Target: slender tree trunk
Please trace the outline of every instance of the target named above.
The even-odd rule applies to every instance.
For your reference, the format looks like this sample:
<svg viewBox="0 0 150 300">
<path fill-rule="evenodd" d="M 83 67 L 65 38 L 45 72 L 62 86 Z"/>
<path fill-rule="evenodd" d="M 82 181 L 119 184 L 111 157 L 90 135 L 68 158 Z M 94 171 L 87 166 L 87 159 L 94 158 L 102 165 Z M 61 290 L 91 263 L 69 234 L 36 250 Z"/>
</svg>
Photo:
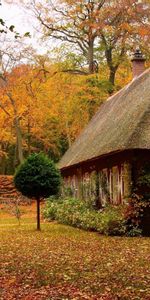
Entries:
<svg viewBox="0 0 150 300">
<path fill-rule="evenodd" d="M 113 87 L 115 84 L 115 80 L 116 72 L 118 68 L 118 66 L 109 66 L 109 81 Z"/>
<path fill-rule="evenodd" d="M 6 146 L 2 143 L 1 142 L 0 149 L 2 152 L 2 154 L 0 158 L 0 173 L 5 175 L 6 173 L 6 158 L 3 152 L 7 151 L 6 150 L 5 147 Z"/>
<path fill-rule="evenodd" d="M 14 169 L 15 169 L 18 163 L 17 158 L 18 154 L 17 156 L 17 146 L 15 143 L 14 150 L 14 154 L 13 165 Z"/>
<path fill-rule="evenodd" d="M 109 79 L 110 87 L 108 91 L 111 94 L 113 92 L 115 84 L 115 78 L 116 72 L 118 68 L 119 65 L 118 64 L 116 65 L 113 64 L 112 50 L 114 49 L 110 48 L 112 47 L 108 48 L 105 51 L 105 55 L 107 60 L 107 64 L 109 69 Z"/>
<path fill-rule="evenodd" d="M 28 145 L 28 155 L 32 154 L 31 153 L 31 129 L 30 122 L 30 118 L 28 115 L 28 141 L 27 139 Z"/>
<path fill-rule="evenodd" d="M 94 51 L 93 46 L 94 48 L 94 43 L 93 39 L 89 41 L 88 57 L 89 71 L 90 74 L 92 74 L 94 73 L 94 62 L 93 64 L 94 60 Z"/>
<path fill-rule="evenodd" d="M 110 69 L 109 77 L 109 81 L 112 85 L 113 87 L 115 83 L 115 73 L 114 69 Z"/>
<path fill-rule="evenodd" d="M 17 109 L 15 101 L 11 94 L 12 93 L 7 93 L 7 95 L 9 98 L 13 108 L 14 114 L 14 122 L 16 133 L 17 140 L 18 154 L 18 158 L 20 163 L 22 163 L 24 159 L 23 154 L 22 140 L 22 136 L 20 124 L 20 120 L 17 112 Z"/>
<path fill-rule="evenodd" d="M 71 147 L 71 143 L 72 144 L 70 135 L 69 130 L 68 120 L 67 119 L 65 123 L 66 127 L 66 130 L 68 142 L 69 147 Z"/>
<path fill-rule="evenodd" d="M 40 200 L 41 199 L 37 198 L 37 230 L 40 231 L 41 230 L 40 225 Z"/>
<path fill-rule="evenodd" d="M 19 162 L 22 163 L 24 159 L 23 154 L 22 139 L 22 135 L 20 127 L 20 124 L 18 116 L 17 117 L 16 115 L 14 120 L 16 132 L 17 140 L 18 156 Z"/>
</svg>

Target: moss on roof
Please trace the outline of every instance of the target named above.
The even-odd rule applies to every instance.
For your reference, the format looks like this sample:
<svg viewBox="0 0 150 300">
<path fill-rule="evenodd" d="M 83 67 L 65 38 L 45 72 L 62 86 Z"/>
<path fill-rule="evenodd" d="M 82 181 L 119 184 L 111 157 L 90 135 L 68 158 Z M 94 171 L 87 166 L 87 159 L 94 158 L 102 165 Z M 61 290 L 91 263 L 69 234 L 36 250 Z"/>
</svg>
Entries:
<svg viewBox="0 0 150 300">
<path fill-rule="evenodd" d="M 144 149 L 150 149 L 150 68 L 141 75 L 135 79 L 121 90 L 106 101 L 91 120 L 87 126 L 62 158 L 58 165 L 59 168 L 62 169 L 100 156 L 106 154 L 120 150 L 133 149 L 137 148 Z"/>
</svg>

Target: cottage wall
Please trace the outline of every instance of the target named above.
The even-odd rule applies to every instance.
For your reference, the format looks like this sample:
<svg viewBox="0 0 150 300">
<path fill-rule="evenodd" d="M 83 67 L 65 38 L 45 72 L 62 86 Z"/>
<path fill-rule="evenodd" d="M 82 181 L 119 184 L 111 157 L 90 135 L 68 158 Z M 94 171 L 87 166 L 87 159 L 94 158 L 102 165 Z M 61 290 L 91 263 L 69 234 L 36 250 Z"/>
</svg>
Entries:
<svg viewBox="0 0 150 300">
<path fill-rule="evenodd" d="M 146 160 L 149 159 L 150 152 L 146 150 L 133 150 L 129 151 L 124 151 L 109 155 L 105 157 L 96 159 L 90 162 L 85 163 L 68 170 L 67 169 L 62 172 L 64 179 L 64 186 L 67 192 L 69 191 L 71 196 L 95 203 L 98 207 L 105 206 L 108 202 L 113 204 L 118 205 L 125 202 L 129 198 L 133 185 L 133 177 L 135 177 L 135 170 L 140 163 L 141 166 L 145 159 Z"/>
<path fill-rule="evenodd" d="M 117 205 L 123 202 L 128 195 L 130 187 L 130 178 L 131 172 L 129 172 L 130 168 L 130 164 L 126 162 L 126 163 L 102 169 L 82 173 L 82 175 L 79 180 L 76 174 L 68 177 L 64 177 L 64 185 L 67 193 L 69 191 L 70 195 L 76 198 L 84 199 L 86 201 L 90 201 L 94 203 L 96 201 L 98 206 L 105 206 L 109 202 Z"/>
</svg>

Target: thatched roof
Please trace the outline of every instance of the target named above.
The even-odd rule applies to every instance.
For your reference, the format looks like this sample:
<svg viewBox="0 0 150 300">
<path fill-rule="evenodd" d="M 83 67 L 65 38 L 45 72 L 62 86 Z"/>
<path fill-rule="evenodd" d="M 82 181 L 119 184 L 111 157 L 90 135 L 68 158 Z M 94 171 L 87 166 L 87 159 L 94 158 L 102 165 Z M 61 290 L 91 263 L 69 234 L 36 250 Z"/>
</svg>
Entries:
<svg viewBox="0 0 150 300">
<path fill-rule="evenodd" d="M 106 101 L 91 120 L 87 126 L 62 158 L 58 165 L 60 169 L 66 168 L 79 163 L 110 153 L 122 150 L 131 149 L 150 149 L 150 69 L 148 69 L 138 77 Z"/>
</svg>

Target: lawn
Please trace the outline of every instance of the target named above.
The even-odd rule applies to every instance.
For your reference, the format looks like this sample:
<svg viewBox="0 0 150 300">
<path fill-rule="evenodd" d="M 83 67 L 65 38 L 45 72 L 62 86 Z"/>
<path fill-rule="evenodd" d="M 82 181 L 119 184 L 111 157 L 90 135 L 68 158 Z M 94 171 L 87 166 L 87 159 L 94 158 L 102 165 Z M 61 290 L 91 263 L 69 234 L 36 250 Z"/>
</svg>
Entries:
<svg viewBox="0 0 150 300">
<path fill-rule="evenodd" d="M 88 299 L 92 300 L 101 299 L 109 300 L 150 299 L 150 238 L 136 238 L 106 237 L 96 233 L 88 232 L 54 223 L 46 223 L 42 220 L 42 232 L 35 231 L 36 226 L 35 221 L 35 205 L 23 207 L 24 213 L 22 217 L 21 226 L 19 226 L 15 217 L 9 216 L 0 206 L 0 300 L 8 300 L 12 299 L 31 300 L 74 299 Z"/>
</svg>

